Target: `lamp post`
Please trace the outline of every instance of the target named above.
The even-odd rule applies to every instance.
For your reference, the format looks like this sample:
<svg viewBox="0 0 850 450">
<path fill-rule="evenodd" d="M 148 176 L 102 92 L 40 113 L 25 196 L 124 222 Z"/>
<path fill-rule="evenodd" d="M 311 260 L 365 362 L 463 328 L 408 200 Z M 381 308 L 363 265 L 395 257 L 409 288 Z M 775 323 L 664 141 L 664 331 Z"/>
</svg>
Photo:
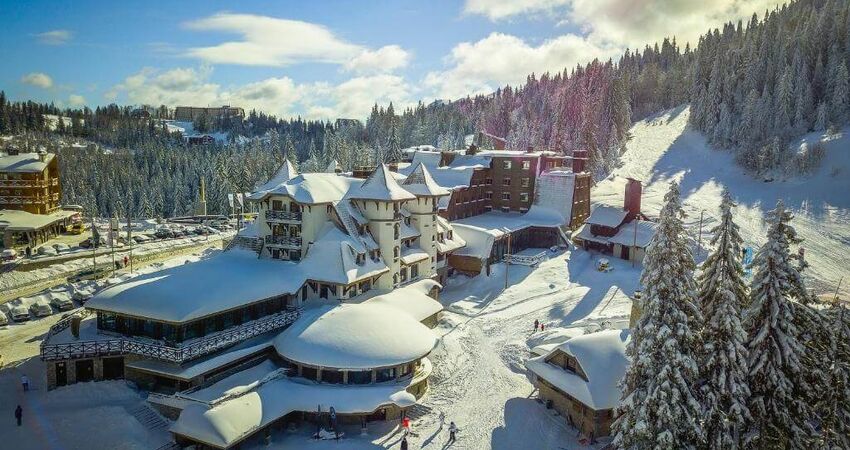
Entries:
<svg viewBox="0 0 850 450">
<path fill-rule="evenodd" d="M 507 252 L 505 256 L 505 284 L 504 289 L 506 290 L 508 287 L 509 279 L 508 274 L 509 276 L 509 270 L 511 251 L 511 232 L 507 227 L 503 227 L 501 230 L 507 234 Z"/>
</svg>

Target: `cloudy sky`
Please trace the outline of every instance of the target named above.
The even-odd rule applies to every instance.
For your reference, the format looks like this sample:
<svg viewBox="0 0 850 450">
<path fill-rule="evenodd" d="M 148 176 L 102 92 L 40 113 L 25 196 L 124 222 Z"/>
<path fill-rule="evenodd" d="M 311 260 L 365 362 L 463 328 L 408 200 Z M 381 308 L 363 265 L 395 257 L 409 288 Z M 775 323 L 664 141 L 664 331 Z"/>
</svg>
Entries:
<svg viewBox="0 0 850 450">
<path fill-rule="evenodd" d="M 614 58 L 626 48 L 639 48 L 668 36 L 694 43 L 700 34 L 729 20 L 748 19 L 754 12 L 762 16 L 778 0 L 611 0 L 315 1 L 304 2 L 284 1 L 229 2 L 189 0 L 158 2 L 0 0 L 0 87 L 10 98 L 57 102 L 60 106 L 99 105 L 115 102 L 123 104 L 213 105 L 232 104 L 285 116 L 299 115 L 312 118 L 365 117 L 373 103 L 414 104 L 417 100 L 448 99 L 489 92 L 499 85 L 521 83 L 528 73 L 559 70 L 592 60 Z"/>
</svg>

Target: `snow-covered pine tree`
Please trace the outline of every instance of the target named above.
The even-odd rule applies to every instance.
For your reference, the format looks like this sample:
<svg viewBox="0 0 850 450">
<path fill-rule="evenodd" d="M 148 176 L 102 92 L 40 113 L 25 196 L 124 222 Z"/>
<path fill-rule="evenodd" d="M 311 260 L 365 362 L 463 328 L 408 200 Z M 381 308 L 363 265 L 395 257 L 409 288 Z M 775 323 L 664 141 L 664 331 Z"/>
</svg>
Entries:
<svg viewBox="0 0 850 450">
<path fill-rule="evenodd" d="M 758 251 L 753 261 L 754 273 L 750 293 L 750 306 L 747 312 L 745 326 L 748 335 L 747 342 L 749 374 L 748 379 L 751 395 L 748 405 L 752 418 L 746 440 L 748 447 L 760 449 L 789 448 L 806 448 L 810 439 L 809 409 L 805 403 L 801 362 L 804 350 L 794 318 L 796 304 L 792 299 L 795 294 L 794 286 L 800 277 L 790 254 L 790 247 L 793 230 L 788 223 L 792 217 L 780 199 L 774 210 L 769 213 L 770 225 L 767 236 L 767 241 Z"/>
<path fill-rule="evenodd" d="M 830 325 L 833 335 L 830 340 L 829 361 L 829 389 L 824 390 L 822 394 L 824 398 L 821 407 L 821 446 L 825 449 L 845 449 L 850 448 L 850 316 L 844 306 L 834 306 L 831 310 L 832 319 Z"/>
<path fill-rule="evenodd" d="M 713 236 L 711 244 L 715 247 L 702 266 L 702 271 L 698 277 L 699 291 L 699 302 L 705 322 L 702 334 L 703 345 L 700 364 L 701 378 L 704 383 L 701 387 L 703 410 L 703 426 L 705 430 L 707 449 L 735 449 L 741 447 L 741 439 L 749 414 L 746 404 L 749 393 L 747 382 L 747 351 L 744 345 L 747 337 L 742 325 L 742 310 L 746 302 L 747 293 L 743 268 L 740 261 L 743 240 L 740 236 L 738 226 L 733 222 L 732 213 L 733 201 L 728 190 L 723 193 L 720 223 L 712 230 Z"/>
<path fill-rule="evenodd" d="M 401 153 L 401 145 L 399 139 L 396 123 L 396 118 L 393 116 L 389 117 L 391 122 L 389 133 L 386 152 L 384 155 L 384 163 L 397 163 L 403 160 L 403 156 Z"/>
<path fill-rule="evenodd" d="M 621 449 L 696 449 L 704 439 L 701 424 L 701 407 L 696 398 L 694 383 L 698 375 L 695 324 L 701 321 L 701 315 L 695 303 L 696 289 L 693 277 L 695 266 L 682 221 L 684 214 L 679 197 L 679 185 L 672 182 L 670 190 L 665 196 L 665 205 L 661 212 L 657 231 L 647 250 L 641 282 L 645 289 L 642 315 L 634 327 L 632 338 L 626 351 L 631 363 L 621 384 L 623 393 L 618 417 L 613 425 L 614 445 Z"/>
</svg>

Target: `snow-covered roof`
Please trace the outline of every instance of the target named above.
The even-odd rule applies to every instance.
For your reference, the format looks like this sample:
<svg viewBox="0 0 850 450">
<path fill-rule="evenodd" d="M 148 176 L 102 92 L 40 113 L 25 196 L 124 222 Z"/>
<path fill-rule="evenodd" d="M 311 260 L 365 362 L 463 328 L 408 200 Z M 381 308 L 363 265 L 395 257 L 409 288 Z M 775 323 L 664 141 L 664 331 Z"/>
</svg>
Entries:
<svg viewBox="0 0 850 450">
<path fill-rule="evenodd" d="M 342 170 L 342 168 L 338 161 L 334 160 L 332 160 L 328 165 L 325 170 L 325 172 L 330 173 L 336 173 L 337 170 Z"/>
<path fill-rule="evenodd" d="M 414 246 L 410 247 L 403 246 L 401 250 L 401 263 L 405 265 L 409 265 L 428 258 L 430 257 L 428 253 L 418 246 Z"/>
<path fill-rule="evenodd" d="M 591 242 L 595 242 L 604 244 L 608 244 L 609 242 L 608 238 L 604 236 L 596 236 L 591 233 L 591 228 L 590 224 L 583 224 L 573 233 L 572 238 Z"/>
<path fill-rule="evenodd" d="M 436 342 L 434 333 L 405 310 L 377 302 L 373 299 L 359 304 L 342 304 L 331 307 L 322 307 L 307 311 L 294 323 L 275 339 L 275 346 L 278 353 L 286 359 L 308 365 L 340 369 L 364 370 L 398 365 L 415 361 L 431 352 Z"/>
<path fill-rule="evenodd" d="M 411 396 L 406 390 L 407 384 L 392 383 L 358 386 L 320 384 L 276 375 L 280 372 L 271 372 L 266 379 L 255 381 L 246 393 L 217 404 L 213 407 L 198 403 L 188 404 L 169 431 L 220 448 L 230 447 L 250 434 L 293 411 L 315 411 L 318 406 L 327 412 L 331 406 L 339 414 L 371 413 L 380 407 L 393 404 L 405 407 L 410 406 Z"/>
<path fill-rule="evenodd" d="M 169 322 L 180 323 L 196 319 L 276 296 L 296 292 L 303 285 L 305 278 L 299 274 L 296 263 L 257 258 L 257 254 L 248 250 L 235 248 L 198 262 L 174 267 L 141 276 L 107 288 L 97 294 L 85 304 L 88 308 Z M 294 272 L 296 276 L 289 276 Z"/>
<path fill-rule="evenodd" d="M 25 211 L 17 210 L 0 210 L 0 229 L 7 229 L 11 231 L 23 231 L 40 229 L 79 213 L 75 211 L 67 211 L 63 210 L 55 211 L 49 214 L 33 214 Z"/>
<path fill-rule="evenodd" d="M 443 287 L 439 283 L 431 279 L 424 279 L 366 300 L 365 302 L 394 308 L 403 313 L 410 315 L 416 320 L 420 322 L 443 310 L 442 304 L 428 295 L 431 290 L 435 288 L 441 289 Z"/>
<path fill-rule="evenodd" d="M 655 234 L 657 227 L 657 223 L 649 221 L 639 220 L 635 220 L 621 227 L 615 236 L 608 238 L 608 241 L 613 244 L 618 244 L 628 246 L 636 246 L 642 248 L 646 248 Z"/>
<path fill-rule="evenodd" d="M 606 330 L 575 337 L 560 345 L 547 356 L 530 359 L 526 364 L 527 368 L 534 373 L 596 411 L 618 407 L 621 393 L 618 385 L 625 373 L 629 362 L 625 354 L 626 346 L 631 337 L 629 330 L 624 330 Z M 547 362 L 554 352 L 562 351 L 575 357 L 587 377 L 587 381 L 580 376 Z"/>
<path fill-rule="evenodd" d="M 396 176 L 390 171 L 387 165 L 382 163 L 376 169 L 362 184 L 356 187 L 349 193 L 349 197 L 353 199 L 377 200 L 383 201 L 395 201 L 415 199 L 415 196 L 401 187 L 396 180 Z"/>
<path fill-rule="evenodd" d="M 418 196 L 441 196 L 450 194 L 449 190 L 442 187 L 437 184 L 424 164 L 418 161 L 402 184 L 406 190 Z"/>
<path fill-rule="evenodd" d="M 297 266 L 299 270 L 290 277 L 302 276 L 304 280 L 308 279 L 340 284 L 348 284 L 384 273 L 389 270 L 381 258 L 375 261 L 370 258 L 364 258 L 361 264 L 356 263 L 356 253 L 364 252 L 363 244 L 355 238 L 344 233 L 331 223 L 326 223 L 317 235 L 317 239 L 308 247 L 306 254 L 302 260 Z"/>
<path fill-rule="evenodd" d="M 564 225 L 562 217 L 556 212 L 547 208 L 533 205 L 529 212 L 525 213 L 510 212 L 506 213 L 493 211 L 465 218 L 452 222 L 454 234 L 458 235 L 466 242 L 466 246 L 457 251 L 456 255 L 472 256 L 484 258 L 489 256 L 495 238 L 499 238 L 507 232 L 512 232 L 531 227 L 557 227 Z"/>
<path fill-rule="evenodd" d="M 438 239 L 436 243 L 438 252 L 445 253 L 453 251 L 465 246 L 466 242 L 458 233 L 454 232 L 453 228 L 445 218 L 437 216 L 437 226 L 439 231 L 442 232 L 444 237 L 442 241 Z M 448 239 L 448 231 L 452 230 L 452 238 Z"/>
<path fill-rule="evenodd" d="M 629 212 L 621 208 L 604 205 L 597 205 L 592 211 L 589 217 L 587 219 L 585 223 L 603 226 L 611 228 L 615 228 L 621 224 Z"/>
<path fill-rule="evenodd" d="M 0 172 L 15 173 L 40 173 L 44 171 L 47 166 L 55 156 L 53 153 L 47 153 L 43 163 L 39 158 L 39 153 L 20 153 L 17 155 L 0 156 Z"/>
<path fill-rule="evenodd" d="M 349 190 L 363 182 L 361 179 L 326 173 L 304 173 L 296 176 L 268 190 L 259 190 L 251 194 L 249 198 L 253 200 L 260 200 L 269 195 L 281 195 L 288 196 L 300 203 L 310 204 L 338 202 L 345 197 Z"/>
<path fill-rule="evenodd" d="M 535 183 L 535 192 L 534 205 L 544 207 L 559 214 L 566 225 L 571 225 L 574 189 L 575 185 L 575 174 L 570 171 L 562 170 L 554 170 L 541 173 Z"/>
<path fill-rule="evenodd" d="M 298 172 L 288 158 L 284 162 L 272 178 L 257 189 L 259 191 L 265 191 L 273 189 L 295 177 L 298 176 Z"/>
</svg>

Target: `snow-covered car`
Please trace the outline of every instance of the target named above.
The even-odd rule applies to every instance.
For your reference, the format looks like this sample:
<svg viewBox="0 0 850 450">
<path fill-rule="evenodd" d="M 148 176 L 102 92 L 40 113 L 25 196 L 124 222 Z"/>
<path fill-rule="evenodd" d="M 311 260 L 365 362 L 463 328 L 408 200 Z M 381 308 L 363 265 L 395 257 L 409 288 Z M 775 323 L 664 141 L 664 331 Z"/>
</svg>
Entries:
<svg viewBox="0 0 850 450">
<path fill-rule="evenodd" d="M 145 243 L 151 241 L 150 237 L 144 234 L 136 234 L 138 235 L 133 235 L 132 238 L 135 243 L 140 244 Z"/>
<path fill-rule="evenodd" d="M 67 281 L 71 283 L 77 283 L 81 281 L 90 280 L 94 280 L 102 278 L 108 276 L 111 271 L 111 269 L 104 267 L 101 267 L 93 269 L 87 269 L 67 278 Z"/>
<path fill-rule="evenodd" d="M 13 249 L 4 249 L 0 254 L 0 261 L 12 261 L 16 259 L 18 255 L 17 251 Z"/>
<path fill-rule="evenodd" d="M 29 311 L 24 305 L 13 306 L 10 312 L 11 319 L 16 322 L 21 322 L 30 320 L 30 316 Z"/>
<path fill-rule="evenodd" d="M 67 311 L 73 309 L 75 306 L 71 299 L 71 295 L 66 292 L 58 292 L 50 294 L 50 304 L 54 307 L 60 311 Z"/>
<path fill-rule="evenodd" d="M 89 300 L 94 294 L 94 289 L 86 287 L 76 287 L 72 285 L 71 292 L 71 297 L 75 300 L 82 304 Z"/>
<path fill-rule="evenodd" d="M 70 248 L 67 244 L 61 243 L 57 243 L 52 246 L 56 251 L 58 253 L 62 253 L 67 252 L 71 249 Z"/>
<path fill-rule="evenodd" d="M 29 309 L 32 314 L 37 317 L 45 317 L 51 315 L 53 311 L 49 303 L 47 303 L 40 301 L 36 301 L 31 304 Z"/>
<path fill-rule="evenodd" d="M 5 312 L 1 311 L 0 312 L 0 326 L 4 326 L 7 325 L 9 320 L 8 317 Z"/>
<path fill-rule="evenodd" d="M 42 246 L 37 249 L 37 254 L 45 256 L 53 256 L 57 255 L 57 251 L 52 247 L 48 246 Z"/>
<path fill-rule="evenodd" d="M 608 272 L 612 270 L 609 260 L 606 258 L 601 258 L 597 261 L 596 266 L 597 270 L 601 272 Z"/>
</svg>

